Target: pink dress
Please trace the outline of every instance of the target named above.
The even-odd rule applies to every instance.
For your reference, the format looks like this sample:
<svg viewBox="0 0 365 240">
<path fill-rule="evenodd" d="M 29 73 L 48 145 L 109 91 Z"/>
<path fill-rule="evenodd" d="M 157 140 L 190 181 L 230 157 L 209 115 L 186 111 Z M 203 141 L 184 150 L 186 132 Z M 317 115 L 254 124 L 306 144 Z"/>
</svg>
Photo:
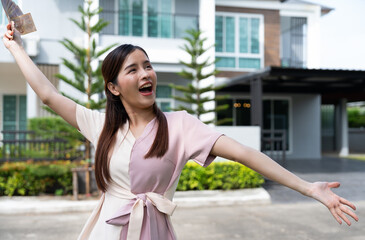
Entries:
<svg viewBox="0 0 365 240">
<path fill-rule="evenodd" d="M 87 221 L 78 239 L 104 239 L 113 240 L 122 239 L 165 240 L 176 239 L 170 218 L 176 206 L 172 201 L 181 171 L 190 158 L 204 167 L 209 165 L 216 157 L 209 154 L 212 147 L 221 134 L 184 111 L 169 113 L 165 113 L 168 122 L 169 138 L 169 148 L 163 158 L 144 158 L 154 140 L 157 129 L 157 122 L 155 118 L 148 123 L 140 137 L 136 140 L 129 129 L 128 122 L 118 133 L 116 142 L 110 162 L 110 172 L 112 180 L 107 190 L 100 199 L 98 204 Z M 77 122 L 81 133 L 96 146 L 100 134 L 104 124 L 105 114 L 87 109 L 79 105 L 76 110 Z"/>
</svg>

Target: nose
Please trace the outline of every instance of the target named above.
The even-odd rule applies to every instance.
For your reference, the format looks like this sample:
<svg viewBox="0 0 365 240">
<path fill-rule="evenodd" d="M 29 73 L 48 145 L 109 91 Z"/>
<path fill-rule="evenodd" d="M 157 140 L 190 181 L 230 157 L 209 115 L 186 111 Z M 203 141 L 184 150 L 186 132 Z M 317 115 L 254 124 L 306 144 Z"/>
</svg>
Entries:
<svg viewBox="0 0 365 240">
<path fill-rule="evenodd" d="M 148 73 L 147 69 L 142 68 L 140 72 L 140 78 L 143 79 L 149 79 L 149 71 Z"/>
</svg>

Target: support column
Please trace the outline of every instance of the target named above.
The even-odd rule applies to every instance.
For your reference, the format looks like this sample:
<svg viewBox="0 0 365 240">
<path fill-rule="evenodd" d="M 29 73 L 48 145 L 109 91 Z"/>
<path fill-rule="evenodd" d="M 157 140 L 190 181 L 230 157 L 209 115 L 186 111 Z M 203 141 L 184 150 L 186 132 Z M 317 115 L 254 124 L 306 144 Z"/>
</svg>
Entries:
<svg viewBox="0 0 365 240">
<path fill-rule="evenodd" d="M 348 156 L 349 154 L 349 150 L 348 131 L 348 127 L 347 106 L 347 100 L 345 99 L 341 99 L 337 106 L 336 113 L 336 118 L 337 144 L 337 149 L 339 152 L 339 156 L 344 157 Z"/>
<path fill-rule="evenodd" d="M 199 0 L 199 28 L 202 32 L 202 37 L 208 39 L 204 43 L 204 47 L 207 48 L 215 44 L 215 25 L 211 23 L 215 21 L 215 1 L 209 0 Z M 215 76 L 212 76 L 200 82 L 200 88 L 207 87 L 215 83 Z M 209 58 L 211 60 L 215 60 L 215 48 L 210 48 L 204 55 L 203 59 Z M 208 121 L 216 118 L 215 112 L 210 112 L 212 113 L 207 113 L 202 115 L 200 119 L 203 121 Z M 215 109 L 215 101 L 211 101 L 203 104 L 204 108 L 208 110 L 209 109 Z M 215 91 L 211 91 L 206 93 L 201 97 L 208 97 L 213 99 L 215 96 Z M 213 66 L 208 67 L 203 70 L 203 74 L 213 71 L 216 65 L 211 65 Z"/>
<path fill-rule="evenodd" d="M 260 78 L 256 78 L 258 79 L 251 80 L 250 86 L 251 98 L 251 125 L 256 126 L 260 126 L 262 129 L 262 117 L 263 109 L 262 104 L 262 79 Z"/>
<path fill-rule="evenodd" d="M 27 95 L 27 119 L 31 118 L 38 117 L 37 115 L 38 107 L 37 96 L 36 94 L 30 86 L 29 84 L 26 85 Z"/>
</svg>

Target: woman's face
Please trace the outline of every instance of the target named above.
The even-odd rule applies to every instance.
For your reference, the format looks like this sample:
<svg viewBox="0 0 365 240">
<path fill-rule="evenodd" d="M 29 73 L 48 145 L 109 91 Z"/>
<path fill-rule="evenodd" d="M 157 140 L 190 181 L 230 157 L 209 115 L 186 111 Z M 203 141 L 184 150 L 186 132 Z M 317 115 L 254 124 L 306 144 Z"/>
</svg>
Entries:
<svg viewBox="0 0 365 240">
<path fill-rule="evenodd" d="M 147 109 L 151 108 L 155 101 L 156 93 L 157 76 L 148 58 L 143 51 L 137 49 L 128 55 L 123 64 L 118 75 L 116 84 L 109 83 L 108 87 L 114 95 L 120 96 L 120 98 L 125 108 L 131 110 L 143 109 Z M 112 84 L 112 89 L 110 89 L 110 84 Z"/>
</svg>

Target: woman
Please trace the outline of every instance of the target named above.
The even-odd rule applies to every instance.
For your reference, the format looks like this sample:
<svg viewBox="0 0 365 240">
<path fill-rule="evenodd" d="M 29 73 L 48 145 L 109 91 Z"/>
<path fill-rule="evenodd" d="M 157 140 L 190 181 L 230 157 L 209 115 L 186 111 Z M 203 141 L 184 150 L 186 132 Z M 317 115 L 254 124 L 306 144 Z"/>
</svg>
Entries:
<svg viewBox="0 0 365 240">
<path fill-rule="evenodd" d="M 96 178 L 98 186 L 103 193 L 98 205 L 93 212 L 78 239 L 176 239 L 169 217 L 175 209 L 175 204 L 171 201 L 182 169 L 189 158 L 206 167 L 218 156 L 241 163 L 260 173 L 264 176 L 323 203 L 340 224 L 344 221 L 350 225 L 347 215 L 358 221 L 358 216 L 349 208 L 356 209 L 353 204 L 333 193 L 330 188 L 339 187 L 339 183 L 330 183 L 322 182 L 310 183 L 303 180 L 286 170 L 262 153 L 242 145 L 228 137 L 216 132 L 185 112 L 162 113 L 155 104 L 157 78 L 147 55 L 142 48 L 130 45 L 121 45 L 110 53 L 105 59 L 102 66 L 107 102 L 105 114 L 89 110 L 61 95 L 38 69 L 23 49 L 19 35 L 9 24 L 3 39 L 4 44 L 14 57 L 29 84 L 41 99 L 46 104 L 78 130 L 96 146 L 95 163 Z"/>
</svg>

